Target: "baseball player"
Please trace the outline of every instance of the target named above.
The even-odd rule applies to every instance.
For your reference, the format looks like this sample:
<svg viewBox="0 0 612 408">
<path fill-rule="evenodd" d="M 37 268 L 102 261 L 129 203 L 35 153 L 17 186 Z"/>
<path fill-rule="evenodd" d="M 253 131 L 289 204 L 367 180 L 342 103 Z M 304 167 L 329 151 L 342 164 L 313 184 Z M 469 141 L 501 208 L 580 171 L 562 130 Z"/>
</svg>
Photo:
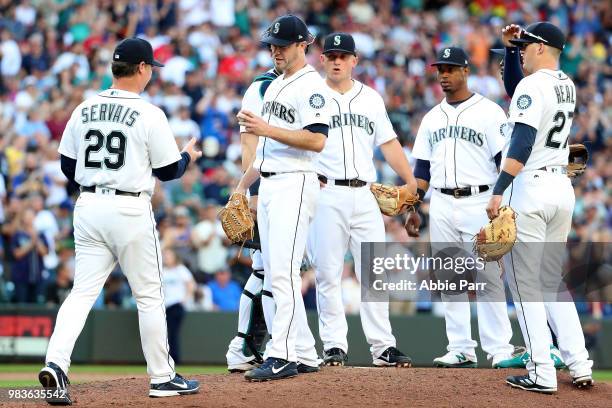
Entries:
<svg viewBox="0 0 612 408">
<path fill-rule="evenodd" d="M 240 124 L 249 133 L 259 135 L 255 163 L 244 175 L 237 188 L 237 192 L 244 192 L 258 176 L 262 177 L 259 192 L 257 214 L 265 272 L 264 289 L 269 285 L 277 309 L 271 327 L 272 338 L 266 349 L 267 357 L 262 366 L 247 372 L 245 378 L 252 381 L 271 380 L 296 376 L 300 367 L 305 372 L 318 369 L 318 360 L 311 332 L 305 333 L 297 328 L 307 326 L 301 290 L 300 268 L 306 244 L 308 227 L 313 216 L 320 188 L 313 162 L 314 155 L 324 148 L 328 131 L 330 101 L 324 82 L 314 68 L 306 63 L 305 52 L 313 38 L 302 20 L 290 14 L 276 19 L 260 40 L 269 45 L 276 65 L 284 72 L 270 84 L 264 96 L 261 114 L 243 110 L 238 115 Z"/>
<path fill-rule="evenodd" d="M 315 269 L 319 318 L 319 332 L 324 348 L 324 365 L 343 365 L 347 359 L 347 325 L 341 293 L 341 278 L 345 254 L 349 248 L 355 261 L 356 276 L 360 279 L 361 263 L 361 242 L 385 242 L 385 230 L 382 215 L 369 187 L 371 183 L 376 181 L 376 170 L 373 163 L 374 148 L 379 147 L 387 161 L 399 176 L 416 192 L 416 181 L 406 157 L 389 120 L 382 97 L 371 88 L 352 78 L 352 72 L 358 61 L 353 36 L 343 33 L 332 33 L 325 38 L 321 59 L 326 73 L 326 83 L 330 90 L 332 113 L 328 140 L 317 160 L 317 172 L 323 185 L 308 240 L 308 256 Z M 374 366 L 410 366 L 412 360 L 396 348 L 396 341 L 390 325 L 388 302 L 361 302 L 360 309 L 362 326 L 367 340 L 370 345 Z"/>
<path fill-rule="evenodd" d="M 238 324 L 238 333 L 230 342 L 226 356 L 229 372 L 244 372 L 263 362 L 261 355 L 250 332 L 261 316 L 253 313 L 259 308 L 253 309 L 253 302 L 257 301 L 261 302 L 266 325 L 269 329 L 272 323 L 275 307 L 273 302 L 269 291 L 262 292 L 264 275 L 263 261 L 260 249 L 254 249 L 251 254 L 253 273 L 246 282 L 240 302 Z M 242 110 L 259 113 L 262 107 L 264 95 L 271 82 L 280 75 L 276 68 L 256 77 L 245 93 L 242 102 Z M 246 132 L 245 128 L 241 126 L 242 164 L 243 172 L 252 165 L 258 140 L 257 136 Z M 250 205 L 256 209 L 259 183 L 258 179 L 249 189 L 250 197 Z M 269 299 L 264 300 L 264 296 Z"/>
<path fill-rule="evenodd" d="M 502 28 L 502 38 L 505 48 L 495 49 L 489 50 L 494 54 L 502 57 L 500 63 L 500 74 L 504 83 L 505 90 L 508 96 L 512 97 L 517 85 L 523 77 L 521 69 L 521 59 L 518 47 L 512 45 L 509 40 L 520 34 L 520 26 L 512 24 Z M 530 356 L 526 348 L 516 346 L 512 359 L 506 360 L 498 365 L 499 368 L 525 368 Z M 554 362 L 555 368 L 560 369 L 566 368 L 559 349 L 555 346 L 551 334 L 550 339 L 550 356 Z M 508 70 L 504 69 L 507 62 L 508 64 Z"/>
<path fill-rule="evenodd" d="M 67 177 L 80 185 L 81 193 L 75 205 L 74 226 L 76 261 L 74 287 L 58 312 L 55 328 L 48 347 L 45 366 L 39 373 L 39 381 L 45 387 L 65 390 L 64 396 L 58 400 L 48 400 L 52 404 L 68 405 L 72 403 L 67 388 L 71 353 L 89 312 L 110 273 L 118 262 L 126 276 L 137 302 L 141 341 L 150 380 L 149 397 L 162 397 L 197 393 L 199 382 L 185 379 L 175 372 L 174 362 L 169 354 L 161 272 L 161 252 L 150 202 L 155 183 L 154 175 L 163 181 L 181 177 L 190 162 L 202 155 L 194 149 L 195 139 L 191 140 L 180 154 L 164 112 L 139 97 L 151 78 L 153 66 L 164 66 L 154 60 L 151 46 L 145 39 L 129 38 L 118 44 L 113 54 L 112 71 L 114 80 L 111 88 L 81 103 L 74 111 L 64 131 L 59 148 L 62 170 Z"/>
<path fill-rule="evenodd" d="M 513 129 L 505 160 L 486 209 L 489 218 L 495 218 L 502 202 L 509 205 L 516 211 L 517 241 L 514 248 L 504 258 L 507 273 L 524 339 L 530 354 L 526 375 L 507 377 L 506 382 L 513 387 L 543 393 L 554 393 L 557 389 L 556 371 L 549 355 L 550 334 L 547 325 L 547 318 L 559 339 L 559 348 L 576 386 L 589 387 L 593 385 L 592 362 L 589 358 L 574 302 L 565 301 L 545 303 L 534 295 L 534 288 L 540 287 L 540 270 L 561 271 L 562 257 L 542 253 L 544 243 L 561 243 L 567 241 L 575 201 L 574 192 L 566 171 L 568 160 L 568 139 L 576 102 L 575 86 L 570 78 L 559 69 L 559 58 L 565 43 L 565 36 L 556 26 L 547 22 L 537 22 L 520 32 L 520 37 L 509 41 L 519 47 L 523 60 L 523 71 L 528 75 L 517 84 L 511 101 L 509 122 Z M 525 248 L 525 242 L 541 244 L 529 245 L 529 252 Z"/>
<path fill-rule="evenodd" d="M 506 116 L 501 107 L 483 96 L 470 91 L 467 86 L 467 79 L 469 74 L 468 57 L 463 49 L 455 47 L 442 48 L 433 64 L 438 69 L 438 80 L 447 98 L 426 114 L 421 123 L 415 142 L 413 154 L 417 161 L 415 173 L 419 187 L 419 195 L 423 198 L 430 184 L 433 188 L 430 204 L 430 237 L 432 243 L 454 243 L 469 242 L 487 220 L 482 214 L 497 174 L 497 167 L 501 160 L 501 151 L 506 141 L 503 132 Z M 511 358 L 514 349 L 510 342 L 512 333 L 505 302 L 504 288 L 499 267 L 496 263 L 487 263 L 483 272 L 487 277 L 487 292 L 495 301 L 477 301 L 479 333 L 483 350 L 491 357 L 493 368 Z M 442 294 L 448 341 L 448 353 L 433 360 L 435 366 L 472 368 L 478 366 L 475 351 L 477 344 L 471 337 L 470 310 L 467 294 L 451 295 Z M 420 221 L 418 214 L 412 213 L 408 216 L 406 227 L 410 236 L 418 236 Z"/>
</svg>

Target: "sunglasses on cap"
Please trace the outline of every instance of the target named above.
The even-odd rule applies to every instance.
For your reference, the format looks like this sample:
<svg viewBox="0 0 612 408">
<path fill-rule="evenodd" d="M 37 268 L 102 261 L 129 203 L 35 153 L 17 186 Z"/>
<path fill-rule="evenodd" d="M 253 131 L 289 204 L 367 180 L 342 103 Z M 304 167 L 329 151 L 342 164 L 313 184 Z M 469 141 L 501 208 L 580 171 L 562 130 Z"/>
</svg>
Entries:
<svg viewBox="0 0 612 408">
<path fill-rule="evenodd" d="M 520 38 L 529 41 L 516 45 L 521 49 L 525 49 L 528 45 L 536 43 L 540 43 L 547 44 L 549 43 L 546 39 L 542 38 L 542 37 L 525 30 L 524 29 L 521 33 Z"/>
</svg>

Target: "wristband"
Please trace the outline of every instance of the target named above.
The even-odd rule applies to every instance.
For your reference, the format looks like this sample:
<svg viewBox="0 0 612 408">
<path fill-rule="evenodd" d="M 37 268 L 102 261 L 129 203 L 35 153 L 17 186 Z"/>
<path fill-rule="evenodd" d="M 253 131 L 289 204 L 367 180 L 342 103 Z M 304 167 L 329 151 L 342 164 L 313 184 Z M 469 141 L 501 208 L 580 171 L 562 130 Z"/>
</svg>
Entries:
<svg viewBox="0 0 612 408">
<path fill-rule="evenodd" d="M 515 177 L 505 171 L 502 170 L 493 189 L 493 195 L 503 195 L 504 192 L 507 188 L 513 181 Z"/>
<path fill-rule="evenodd" d="M 260 178 L 258 178 L 249 188 L 249 192 L 251 197 L 259 195 L 258 194 L 258 192 L 260 184 Z"/>
</svg>

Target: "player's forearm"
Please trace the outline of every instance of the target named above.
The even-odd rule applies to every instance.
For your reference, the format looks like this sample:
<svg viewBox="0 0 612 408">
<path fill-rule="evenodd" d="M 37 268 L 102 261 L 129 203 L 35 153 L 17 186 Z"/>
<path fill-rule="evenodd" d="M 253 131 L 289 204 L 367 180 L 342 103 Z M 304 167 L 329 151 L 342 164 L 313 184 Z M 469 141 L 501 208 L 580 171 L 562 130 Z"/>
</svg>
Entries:
<svg viewBox="0 0 612 408">
<path fill-rule="evenodd" d="M 326 135 L 316 132 L 316 133 L 305 129 L 293 130 L 284 129 L 277 127 L 271 126 L 269 132 L 266 136 L 279 142 L 295 148 L 317 152 L 321 152 L 325 145 L 326 139 Z"/>
<path fill-rule="evenodd" d="M 257 143 L 258 143 L 258 138 L 256 135 L 246 132 L 242 132 L 240 135 L 241 140 L 242 156 L 242 171 L 246 172 L 249 167 L 251 167 L 253 162 L 255 158 Z"/>
<path fill-rule="evenodd" d="M 503 171 L 509 174 L 514 177 L 516 177 L 524 167 L 524 164 L 515 159 L 511 158 L 505 158 L 502 170 Z"/>
<path fill-rule="evenodd" d="M 517 86 L 524 76 L 521 67 L 519 49 L 513 46 L 513 47 L 505 47 L 504 65 L 503 80 L 505 89 L 508 96 L 512 97 Z"/>
<path fill-rule="evenodd" d="M 400 144 L 397 139 L 393 139 L 379 146 L 387 162 L 396 173 L 403 179 L 406 184 L 415 184 L 416 182 L 412 169 Z"/>
<path fill-rule="evenodd" d="M 245 193 L 248 188 L 255 182 L 260 175 L 259 171 L 253 167 L 249 167 L 240 180 L 236 189 L 238 192 Z"/>
</svg>

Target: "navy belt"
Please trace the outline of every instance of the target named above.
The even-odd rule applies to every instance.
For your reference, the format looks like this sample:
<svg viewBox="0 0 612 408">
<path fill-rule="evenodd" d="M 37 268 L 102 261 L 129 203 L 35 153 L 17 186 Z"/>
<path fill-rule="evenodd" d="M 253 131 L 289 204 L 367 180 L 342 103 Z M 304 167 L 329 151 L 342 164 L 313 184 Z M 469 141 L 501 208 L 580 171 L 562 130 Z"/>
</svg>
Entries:
<svg viewBox="0 0 612 408">
<path fill-rule="evenodd" d="M 442 188 L 438 190 L 444 194 L 453 196 L 456 198 L 463 197 L 467 197 L 472 195 L 472 187 L 465 187 L 464 188 L 448 189 Z M 478 186 L 479 193 L 485 192 L 485 191 L 489 190 L 489 186 L 485 185 Z"/>
<path fill-rule="evenodd" d="M 126 196 L 139 197 L 141 193 L 140 192 L 136 193 L 124 191 L 116 189 L 110 189 L 109 187 L 109 190 L 114 190 L 115 195 L 122 195 Z M 81 186 L 80 189 L 81 192 L 88 192 L 95 193 L 96 191 L 96 186 Z M 101 187 L 99 188 L 103 188 L 105 187 Z"/>
<path fill-rule="evenodd" d="M 345 180 L 333 180 L 334 184 L 340 186 L 358 187 L 362 187 L 366 185 L 367 183 L 368 182 L 357 179 L 347 179 Z M 322 183 L 327 184 L 328 182 L 328 178 L 322 175 L 318 175 L 318 178 Z"/>
<path fill-rule="evenodd" d="M 279 174 L 275 172 L 260 172 L 261 176 L 265 178 Z"/>
</svg>

